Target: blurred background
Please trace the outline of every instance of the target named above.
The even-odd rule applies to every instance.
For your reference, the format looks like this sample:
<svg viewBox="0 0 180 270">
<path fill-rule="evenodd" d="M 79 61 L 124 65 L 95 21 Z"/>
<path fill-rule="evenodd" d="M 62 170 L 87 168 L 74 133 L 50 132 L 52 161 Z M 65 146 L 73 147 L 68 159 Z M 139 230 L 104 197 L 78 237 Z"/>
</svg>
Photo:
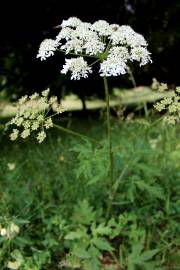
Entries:
<svg viewBox="0 0 180 270">
<path fill-rule="evenodd" d="M 56 55 L 42 62 L 36 58 L 39 45 L 44 38 L 54 38 L 60 30 L 56 27 L 64 20 L 71 16 L 79 17 L 82 21 L 94 22 L 95 20 L 104 19 L 111 23 L 124 24 L 128 24 L 132 26 L 134 30 L 142 34 L 149 43 L 149 50 L 152 54 L 153 64 L 148 65 L 140 69 L 135 67 L 132 69 L 138 86 L 143 85 L 151 85 L 153 77 L 162 82 L 165 82 L 173 86 L 180 84 L 179 68 L 180 56 L 179 43 L 180 45 L 180 22 L 179 18 L 180 10 L 180 0 L 175 0 L 171 1 L 153 0 L 95 0 L 87 2 L 73 1 L 45 0 L 38 0 L 14 1 L 6 0 L 1 3 L 1 11 L 0 24 L 1 30 L 0 53 L 0 92 L 4 91 L 14 99 L 23 94 L 41 90 L 50 87 L 52 92 L 61 95 L 63 91 L 69 91 L 81 93 L 84 95 L 90 96 L 95 94 L 101 96 L 101 83 L 98 78 L 88 79 L 90 82 L 83 81 L 71 84 L 68 78 L 60 74 L 61 67 L 64 62 L 64 55 Z M 120 77 L 111 80 L 111 85 L 115 87 L 132 87 L 131 83 L 126 77 L 122 78 Z M 85 84 L 86 91 L 83 90 Z"/>
</svg>

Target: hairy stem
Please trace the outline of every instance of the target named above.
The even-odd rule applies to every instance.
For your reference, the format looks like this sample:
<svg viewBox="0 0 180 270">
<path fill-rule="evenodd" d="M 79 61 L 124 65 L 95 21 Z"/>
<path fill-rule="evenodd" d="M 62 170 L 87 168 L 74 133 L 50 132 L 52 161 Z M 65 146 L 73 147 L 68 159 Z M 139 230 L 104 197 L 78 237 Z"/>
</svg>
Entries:
<svg viewBox="0 0 180 270">
<path fill-rule="evenodd" d="M 71 130 L 67 128 L 65 128 L 59 125 L 55 124 L 53 124 L 54 127 L 58 129 L 71 135 L 80 137 L 80 138 L 89 140 L 89 141 L 93 142 L 93 143 L 98 145 L 101 146 L 101 144 L 97 141 L 90 137 L 77 132 Z"/>
<path fill-rule="evenodd" d="M 107 110 L 106 114 L 107 120 L 107 135 L 109 147 L 109 186 L 110 190 L 108 203 L 106 215 L 106 218 L 108 218 L 110 214 L 112 207 L 112 198 L 113 176 L 113 159 L 112 142 L 111 124 L 110 117 L 110 105 L 109 90 L 108 86 L 107 77 L 103 77 L 104 83 L 105 94 L 106 102 L 106 106 Z"/>
</svg>

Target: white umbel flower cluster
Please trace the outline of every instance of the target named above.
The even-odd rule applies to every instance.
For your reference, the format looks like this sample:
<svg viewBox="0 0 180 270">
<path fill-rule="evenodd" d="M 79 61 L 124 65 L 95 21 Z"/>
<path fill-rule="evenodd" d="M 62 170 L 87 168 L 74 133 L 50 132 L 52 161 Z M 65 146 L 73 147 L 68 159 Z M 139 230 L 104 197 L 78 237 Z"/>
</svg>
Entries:
<svg viewBox="0 0 180 270">
<path fill-rule="evenodd" d="M 149 62 L 151 62 L 150 54 L 147 50 L 146 48 L 142 47 L 134 47 L 131 51 L 131 61 L 135 60 L 139 62 L 140 62 L 140 66 L 145 65 Z"/>
<path fill-rule="evenodd" d="M 58 41 L 50 39 L 46 39 L 41 43 L 37 56 L 37 58 L 40 58 L 42 60 L 46 60 L 46 58 L 47 58 L 54 55 L 54 53 L 59 45 Z"/>
<path fill-rule="evenodd" d="M 130 26 L 126 25 L 120 26 L 116 24 L 110 24 L 104 20 L 99 20 L 93 23 L 82 22 L 79 18 L 71 17 L 68 19 L 63 21 L 61 25 L 61 30 L 54 40 L 47 39 L 41 43 L 37 57 L 40 57 L 42 61 L 48 57 L 54 55 L 55 50 L 59 50 L 67 55 L 73 55 L 73 58 L 67 59 L 60 73 L 66 74 L 69 70 L 72 74 L 70 78 L 78 80 L 81 78 L 87 78 L 92 71 L 91 66 L 95 63 L 100 62 L 100 68 L 99 70 L 100 76 L 118 76 L 127 72 L 128 68 L 128 62 L 139 62 L 140 66 L 146 65 L 151 59 L 149 51 L 147 49 L 147 43 L 143 36 L 135 32 Z M 84 56 L 90 59 L 95 59 L 96 61 L 88 63 L 84 60 Z"/>
<path fill-rule="evenodd" d="M 10 135 L 10 140 L 15 141 L 19 137 L 25 139 L 31 135 L 29 134 L 36 132 L 36 136 L 38 143 L 42 143 L 46 137 L 46 130 L 53 127 L 52 117 L 47 115 L 51 108 L 54 112 L 53 116 L 54 115 L 62 113 L 64 109 L 58 102 L 57 97 L 48 97 L 49 93 L 49 89 L 43 91 L 40 95 L 36 93 L 30 96 L 25 96 L 20 99 L 17 104 L 17 112 L 16 116 L 11 119 L 7 124 L 7 127 L 11 126 L 15 127 Z"/>
<path fill-rule="evenodd" d="M 71 17 L 67 20 L 63 20 L 63 21 L 61 25 L 62 28 L 69 27 L 76 27 L 81 24 L 81 20 L 79 18 L 73 17 Z"/>
<path fill-rule="evenodd" d="M 127 48 L 120 46 L 119 47 L 115 46 L 109 50 L 109 53 L 106 60 L 103 61 L 100 66 L 100 76 L 118 76 L 122 74 L 125 74 L 127 69 L 127 65 L 126 64 L 128 60 L 130 57 Z"/>
<path fill-rule="evenodd" d="M 112 40 L 112 44 L 115 45 L 119 45 L 117 44 L 124 45 L 128 46 L 132 48 L 134 47 L 145 46 L 145 47 L 147 46 L 147 42 L 145 40 L 143 36 L 135 32 L 130 26 L 126 25 L 121 25 L 123 26 L 116 27 L 116 31 L 115 31 L 111 34 L 110 39 Z"/>
<path fill-rule="evenodd" d="M 71 78 L 71 79 L 75 79 L 78 80 L 82 77 L 86 78 L 88 77 L 88 73 L 92 73 L 92 71 L 91 67 L 89 67 L 87 63 L 83 58 L 84 57 L 77 57 L 79 58 L 65 59 L 66 62 L 62 69 L 61 73 L 66 74 L 69 70 L 72 73 Z"/>
</svg>

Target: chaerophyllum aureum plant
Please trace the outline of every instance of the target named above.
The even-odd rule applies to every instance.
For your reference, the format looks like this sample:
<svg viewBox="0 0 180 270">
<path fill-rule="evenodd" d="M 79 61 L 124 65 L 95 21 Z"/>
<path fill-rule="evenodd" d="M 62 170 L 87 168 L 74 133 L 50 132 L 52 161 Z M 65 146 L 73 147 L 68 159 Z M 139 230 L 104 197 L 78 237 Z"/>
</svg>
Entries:
<svg viewBox="0 0 180 270">
<path fill-rule="evenodd" d="M 121 76 L 129 72 L 129 63 L 134 62 L 138 62 L 140 67 L 152 61 L 151 60 L 150 53 L 147 49 L 147 42 L 141 34 L 135 32 L 130 26 L 126 25 L 110 24 L 104 20 L 99 20 L 93 23 L 82 22 L 79 18 L 72 17 L 62 21 L 60 33 L 53 39 L 45 39 L 40 45 L 37 57 L 43 61 L 59 52 L 64 53 L 66 57 L 65 62 L 61 70 L 61 74 L 70 74 L 72 80 L 79 80 L 93 75 L 93 65 L 99 65 L 99 75 L 103 78 L 106 102 L 107 114 L 107 132 L 109 160 L 108 171 L 108 177 L 110 185 L 110 191 L 109 200 L 107 208 L 107 218 L 111 211 L 114 191 L 112 189 L 114 185 L 114 172 L 113 157 L 110 116 L 109 91 L 107 77 L 116 76 Z M 20 107 L 16 116 L 8 123 L 16 126 L 10 136 L 11 140 L 15 140 L 19 137 L 25 138 L 29 136 L 32 131 L 38 131 L 37 137 L 39 144 L 46 138 L 46 129 L 55 126 L 59 129 L 78 136 L 85 137 L 85 136 L 56 125 L 52 121 L 52 117 L 48 113 L 51 107 L 55 107 L 55 115 L 63 111 L 56 98 L 49 98 L 47 90 L 40 95 L 36 94 L 29 97 L 25 96 L 19 101 Z"/>
</svg>

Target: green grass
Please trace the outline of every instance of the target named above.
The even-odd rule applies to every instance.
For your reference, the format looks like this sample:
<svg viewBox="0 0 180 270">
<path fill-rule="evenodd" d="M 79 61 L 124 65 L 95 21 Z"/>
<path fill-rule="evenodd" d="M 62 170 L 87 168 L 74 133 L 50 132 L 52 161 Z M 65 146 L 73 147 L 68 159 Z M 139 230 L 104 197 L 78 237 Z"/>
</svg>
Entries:
<svg viewBox="0 0 180 270">
<path fill-rule="evenodd" d="M 95 214 L 93 222 L 100 224 L 104 221 L 105 211 L 107 204 L 108 188 L 106 172 L 107 165 L 106 160 L 105 125 L 101 120 L 73 119 L 72 122 L 64 123 L 74 130 L 90 136 L 99 141 L 103 141 L 104 147 L 96 150 L 95 146 L 84 140 L 55 130 L 49 131 L 47 140 L 41 146 L 32 138 L 23 142 L 10 142 L 5 134 L 1 134 L 0 141 L 0 197 L 1 201 L 0 208 L 0 224 L 3 226 L 13 220 L 20 228 L 20 233 L 7 248 L 0 237 L 0 269 L 6 269 L 7 261 L 12 260 L 12 251 L 17 248 L 26 262 L 23 270 L 62 269 L 57 267 L 72 247 L 66 239 L 65 235 L 74 230 L 82 223 L 81 230 L 84 225 L 82 220 L 92 213 L 87 207 L 92 207 Z M 171 270 L 180 268 L 180 257 L 178 253 L 180 242 L 178 238 L 179 230 L 178 220 L 180 213 L 179 186 L 180 174 L 179 170 L 180 158 L 180 143 L 178 139 L 179 127 L 166 127 L 160 124 L 152 126 L 145 121 L 140 119 L 133 122 L 119 122 L 114 119 L 113 128 L 113 138 L 115 173 L 118 185 L 113 203 L 112 218 L 127 217 L 127 223 L 115 238 L 111 236 L 106 237 L 115 249 L 114 253 L 122 268 L 105 268 L 110 263 L 104 263 L 104 269 L 151 269 L 166 269 Z M 126 262 L 132 260 L 135 244 L 143 239 L 143 251 L 158 249 L 158 253 L 147 266 L 134 264 L 133 268 Z M 76 209 L 78 204 L 82 206 L 85 199 L 90 206 L 86 206 L 86 211 Z M 9 170 L 7 163 L 15 163 L 15 170 Z M 76 211 L 80 211 L 80 219 L 77 224 Z M 107 252 L 103 252 L 103 256 L 108 257 Z M 157 262 L 158 266 L 152 264 Z"/>
</svg>

